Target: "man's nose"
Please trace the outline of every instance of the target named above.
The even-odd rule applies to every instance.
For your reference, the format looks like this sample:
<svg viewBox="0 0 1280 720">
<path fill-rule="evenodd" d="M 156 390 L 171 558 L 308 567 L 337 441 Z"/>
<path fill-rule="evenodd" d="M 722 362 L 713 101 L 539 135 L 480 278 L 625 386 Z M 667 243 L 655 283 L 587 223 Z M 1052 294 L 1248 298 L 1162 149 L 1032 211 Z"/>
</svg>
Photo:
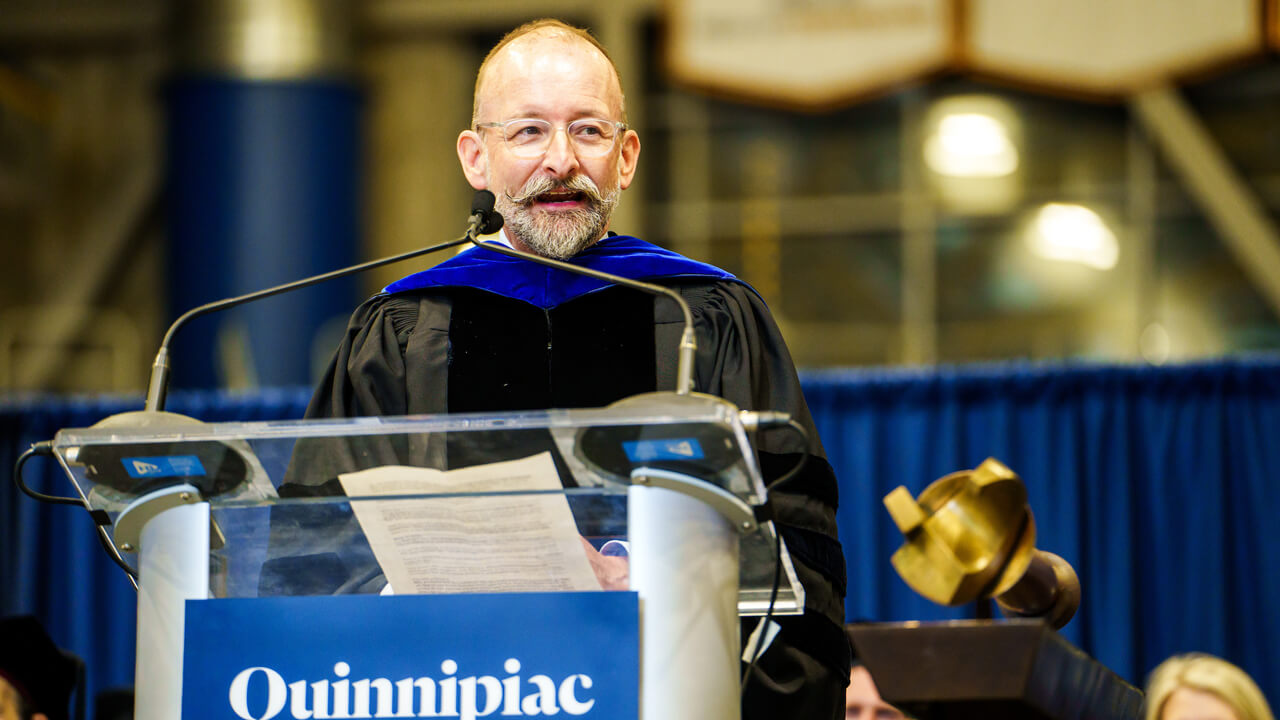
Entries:
<svg viewBox="0 0 1280 720">
<path fill-rule="evenodd" d="M 567 129 L 561 128 L 556 128 L 552 135 L 549 145 L 543 157 L 543 167 L 556 177 L 565 178 L 577 171 L 579 165 L 576 153 L 568 135 Z"/>
</svg>

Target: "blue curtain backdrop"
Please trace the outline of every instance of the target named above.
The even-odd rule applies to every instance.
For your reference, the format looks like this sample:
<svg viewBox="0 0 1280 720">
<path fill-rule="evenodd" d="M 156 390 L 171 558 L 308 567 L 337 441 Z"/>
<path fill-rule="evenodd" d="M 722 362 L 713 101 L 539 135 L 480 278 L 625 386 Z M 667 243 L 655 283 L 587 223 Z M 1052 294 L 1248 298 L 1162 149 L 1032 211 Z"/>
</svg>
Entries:
<svg viewBox="0 0 1280 720">
<path fill-rule="evenodd" d="M 1272 435 L 1280 425 L 1280 364 L 1271 359 L 1169 368 L 1037 368 L 1014 366 L 935 372 L 838 372 L 809 375 L 805 391 L 840 483 L 839 528 L 849 562 L 848 617 L 881 620 L 938 619 L 972 615 L 972 609 L 941 609 L 915 595 L 894 573 L 887 559 L 902 542 L 880 499 L 900 484 L 916 495 L 935 479 L 994 455 L 1022 475 L 1038 528 L 1037 546 L 1061 555 L 1076 568 L 1082 583 L 1082 607 L 1063 635 L 1136 685 L 1167 655 L 1195 650 L 1225 656 L 1250 672 L 1274 702 L 1280 689 L 1280 666 L 1272 656 L 1280 636 L 1280 576 L 1270 564 L 1280 553 L 1280 448 Z"/>
<path fill-rule="evenodd" d="M 855 371 L 810 373 L 804 378 L 807 397 L 841 485 L 840 530 L 849 564 L 848 617 L 875 620 L 936 619 L 972 616 L 973 608 L 941 609 L 914 595 L 893 572 L 888 559 L 901 541 L 880 499 L 899 484 L 917 493 L 939 476 L 995 456 L 1020 473 L 1027 485 L 1039 532 L 1038 546 L 1060 554 L 1076 567 L 1083 585 L 1083 607 L 1063 632 L 1072 641 L 1134 683 L 1169 654 L 1195 650 L 1222 655 L 1250 671 L 1274 702 L 1280 689 L 1280 664 L 1269 657 L 1280 636 L 1280 619 L 1270 610 L 1280 602 L 1280 573 L 1272 572 L 1269 559 L 1280 556 L 1280 448 L 1269 436 L 1280 424 L 1280 360 L 1252 359 L 1182 367 L 1150 368 L 1006 366 L 923 371 Z M 106 560 L 83 513 L 72 508 L 38 506 L 5 482 L 0 497 L 0 612 L 38 614 L 59 643 L 87 659 L 91 690 L 132 683 L 135 597 L 124 576 Z M 138 399 L 41 399 L 0 404 L 0 467 L 11 468 L 19 450 L 63 427 L 84 427 L 111 413 L 139 407 Z M 213 422 L 299 417 L 309 393 L 298 389 L 235 397 L 216 393 L 174 395 L 169 409 Z M 45 492 L 67 493 L 66 481 L 53 464 L 40 460 L 28 464 L 28 481 Z"/>
</svg>

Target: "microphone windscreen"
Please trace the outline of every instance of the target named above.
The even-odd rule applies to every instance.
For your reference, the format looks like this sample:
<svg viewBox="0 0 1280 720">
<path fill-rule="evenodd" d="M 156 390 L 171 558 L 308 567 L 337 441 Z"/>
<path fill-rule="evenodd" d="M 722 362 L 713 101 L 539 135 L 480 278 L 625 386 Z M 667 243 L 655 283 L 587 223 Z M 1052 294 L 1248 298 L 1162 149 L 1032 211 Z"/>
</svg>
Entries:
<svg viewBox="0 0 1280 720">
<path fill-rule="evenodd" d="M 494 210 L 495 200 L 494 194 L 488 190 L 480 190 L 475 193 L 471 206 L 471 215 L 480 215 L 481 221 L 477 229 L 477 234 L 486 235 L 498 232 L 502 227 L 504 222 L 501 214 Z"/>
<path fill-rule="evenodd" d="M 478 230 L 479 234 L 486 235 L 498 232 L 503 227 L 504 221 L 503 217 L 497 211 L 491 211 L 484 216 L 484 221 L 480 226 Z"/>
<path fill-rule="evenodd" d="M 471 214 L 487 214 L 493 212 L 495 205 L 496 199 L 493 193 L 488 190 L 479 190 L 475 192 L 471 205 Z"/>
</svg>

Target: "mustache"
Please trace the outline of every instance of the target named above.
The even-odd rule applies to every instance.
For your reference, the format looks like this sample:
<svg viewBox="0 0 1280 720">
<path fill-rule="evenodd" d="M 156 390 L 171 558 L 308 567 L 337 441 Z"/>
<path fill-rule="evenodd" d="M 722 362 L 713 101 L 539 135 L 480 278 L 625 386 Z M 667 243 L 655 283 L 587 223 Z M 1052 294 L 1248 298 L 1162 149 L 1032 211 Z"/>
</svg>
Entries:
<svg viewBox="0 0 1280 720">
<path fill-rule="evenodd" d="M 509 190 L 505 192 L 506 199 L 515 205 L 531 205 L 538 196 L 555 191 L 568 191 L 582 193 L 591 204 L 599 204 L 605 201 L 600 192 L 598 187 L 590 178 L 583 175 L 575 175 L 565 180 L 557 180 L 547 177 L 532 178 L 522 186 L 518 194 L 513 195 Z"/>
</svg>

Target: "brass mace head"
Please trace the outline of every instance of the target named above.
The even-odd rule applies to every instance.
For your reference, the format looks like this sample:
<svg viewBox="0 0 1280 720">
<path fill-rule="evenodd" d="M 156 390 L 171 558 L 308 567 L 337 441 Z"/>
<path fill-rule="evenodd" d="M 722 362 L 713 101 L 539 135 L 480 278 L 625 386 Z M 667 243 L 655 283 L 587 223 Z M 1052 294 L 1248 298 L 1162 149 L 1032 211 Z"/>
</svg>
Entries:
<svg viewBox="0 0 1280 720">
<path fill-rule="evenodd" d="M 884 504 L 907 541 L 892 556 L 891 562 L 902 579 L 918 593 L 938 604 L 954 606 L 969 603 L 981 597 L 994 597 L 1006 614 L 1027 617 L 1043 617 L 1055 627 L 1062 627 L 1075 614 L 1080 596 L 1078 579 L 1068 563 L 1058 556 L 1035 549 L 1035 526 L 1021 478 L 1001 462 L 991 457 L 974 470 L 955 472 L 934 482 L 916 499 L 901 485 L 884 498 Z"/>
</svg>

